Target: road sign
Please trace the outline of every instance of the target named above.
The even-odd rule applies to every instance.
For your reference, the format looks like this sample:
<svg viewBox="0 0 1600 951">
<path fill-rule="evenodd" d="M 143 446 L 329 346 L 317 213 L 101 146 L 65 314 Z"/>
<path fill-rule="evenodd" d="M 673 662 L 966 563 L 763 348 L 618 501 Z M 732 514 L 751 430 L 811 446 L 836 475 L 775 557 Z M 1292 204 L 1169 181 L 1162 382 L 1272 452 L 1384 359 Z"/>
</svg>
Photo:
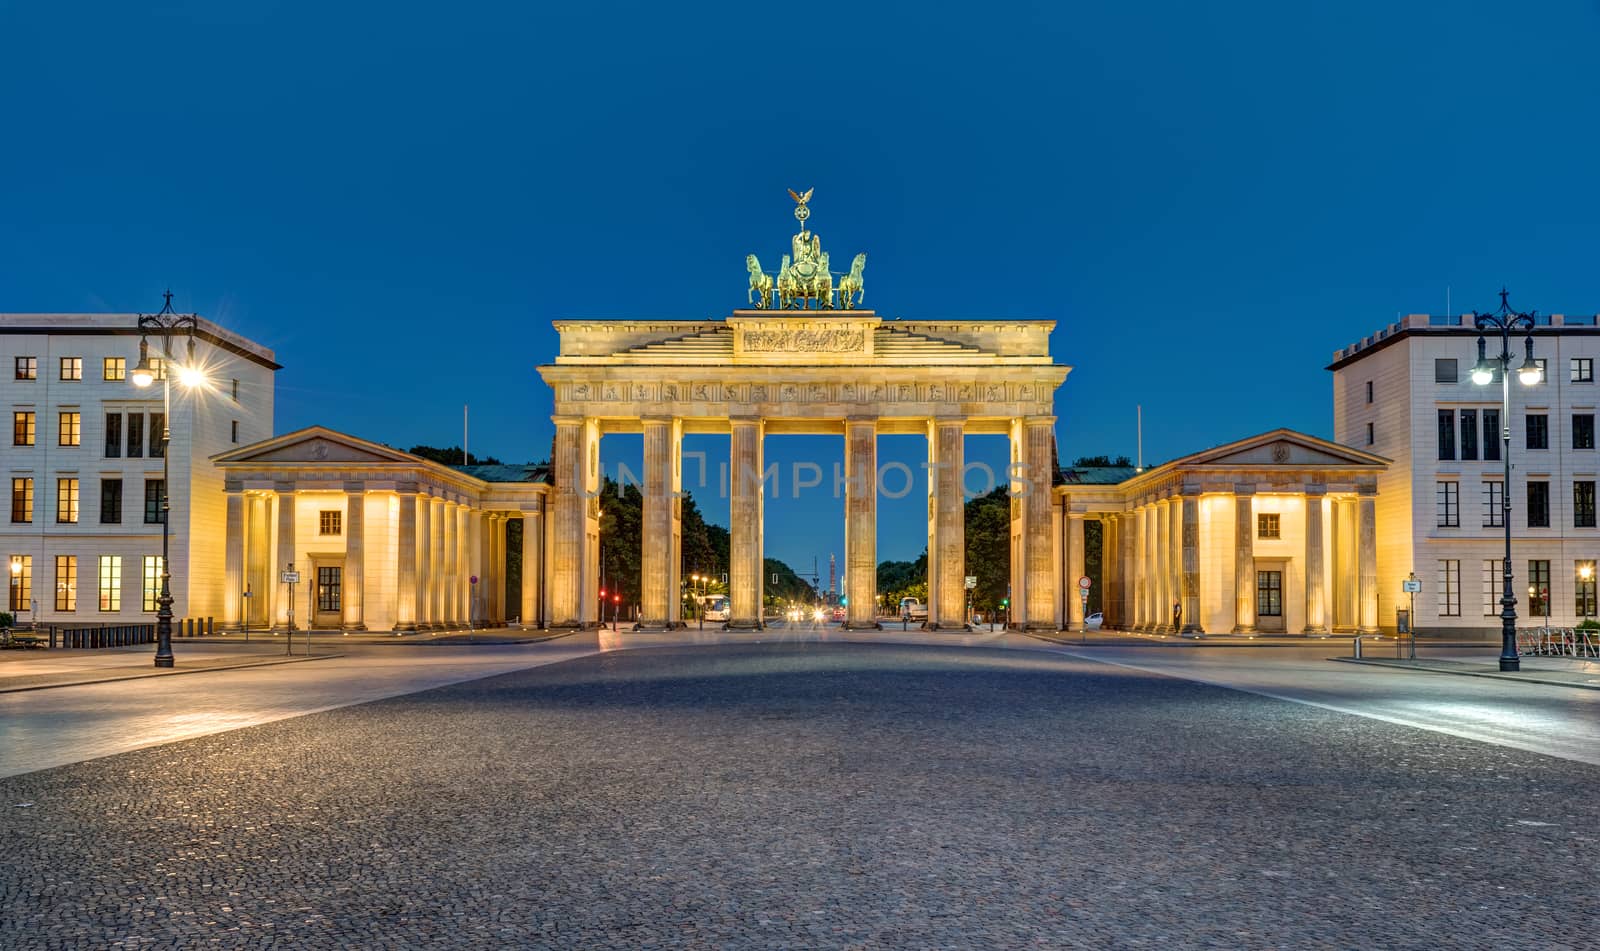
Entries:
<svg viewBox="0 0 1600 951">
<path fill-rule="evenodd" d="M 1405 579 L 1402 583 L 1403 591 L 1407 593 L 1417 593 L 1421 591 L 1421 585 L 1420 580 Z"/>
<path fill-rule="evenodd" d="M 977 576 L 964 576 L 964 588 L 970 590 L 976 588 L 977 582 Z"/>
<path fill-rule="evenodd" d="M 1092 580 L 1087 576 L 1081 576 L 1078 581 L 1078 587 L 1084 591 L 1088 591 L 1092 586 Z"/>
<path fill-rule="evenodd" d="M 284 570 L 281 575 L 281 582 L 292 584 L 300 582 L 300 571 Z"/>
</svg>

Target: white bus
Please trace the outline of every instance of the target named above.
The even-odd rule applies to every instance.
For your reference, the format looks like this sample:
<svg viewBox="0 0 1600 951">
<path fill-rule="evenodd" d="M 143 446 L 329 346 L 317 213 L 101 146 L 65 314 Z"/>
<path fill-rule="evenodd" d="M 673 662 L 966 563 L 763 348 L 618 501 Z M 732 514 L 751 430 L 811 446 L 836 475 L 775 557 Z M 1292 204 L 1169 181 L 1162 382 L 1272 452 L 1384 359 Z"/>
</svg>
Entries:
<svg viewBox="0 0 1600 951">
<path fill-rule="evenodd" d="M 729 601 L 727 595 L 711 595 L 702 597 L 701 606 L 704 620 L 727 622 L 731 616 Z"/>
</svg>

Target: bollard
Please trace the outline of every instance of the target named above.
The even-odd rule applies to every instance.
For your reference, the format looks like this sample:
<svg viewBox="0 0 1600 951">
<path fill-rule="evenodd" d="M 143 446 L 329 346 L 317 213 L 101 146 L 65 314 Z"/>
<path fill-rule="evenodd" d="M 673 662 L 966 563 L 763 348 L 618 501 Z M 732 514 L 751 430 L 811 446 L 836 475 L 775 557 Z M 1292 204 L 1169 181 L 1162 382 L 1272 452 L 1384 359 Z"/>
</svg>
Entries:
<svg viewBox="0 0 1600 951">
<path fill-rule="evenodd" d="M 1360 636 L 1356 636 L 1353 640 L 1353 657 L 1357 659 L 1362 658 L 1362 639 Z"/>
</svg>

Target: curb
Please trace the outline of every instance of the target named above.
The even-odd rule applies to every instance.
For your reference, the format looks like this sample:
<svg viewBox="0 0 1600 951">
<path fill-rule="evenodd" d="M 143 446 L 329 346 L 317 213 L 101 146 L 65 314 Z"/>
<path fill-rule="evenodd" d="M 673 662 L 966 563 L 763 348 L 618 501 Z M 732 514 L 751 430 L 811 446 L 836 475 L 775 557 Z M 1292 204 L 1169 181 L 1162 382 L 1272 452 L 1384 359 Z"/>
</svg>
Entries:
<svg viewBox="0 0 1600 951">
<path fill-rule="evenodd" d="M 534 644 L 571 636 L 580 632 L 576 630 L 565 630 L 526 638 L 511 640 L 469 641 L 458 635 L 453 634 L 446 638 L 432 638 L 425 640 L 362 641 L 358 643 L 386 648 L 396 647 L 461 646 L 485 647 Z"/>
<path fill-rule="evenodd" d="M 1556 680 L 1490 671 L 1459 670 L 1392 660 L 1342 657 L 1327 658 L 1334 662 L 1365 665 L 1397 670 L 1483 678 L 1523 683 L 1565 687 L 1587 690 L 1600 690 L 1600 683 L 1590 684 Z"/>
<path fill-rule="evenodd" d="M 1018 631 L 1026 636 L 1065 646 L 1092 648 L 1104 647 L 1225 648 L 1256 649 L 1296 648 L 1316 647 L 1349 642 L 1355 635 L 1293 639 L 1275 638 L 1269 641 L 1240 642 L 1237 638 L 1226 641 L 1214 640 L 1207 637 L 1185 637 L 1167 636 L 1159 639 L 1142 637 L 1102 637 L 1098 639 L 1080 640 L 1073 636 L 1073 632 L 1067 632 L 1066 636 L 1056 636 L 1034 632 Z M 1492 646 L 1486 642 L 1418 641 L 1418 647 L 1447 648 L 1472 648 Z M 1231 635 L 1215 635 L 1219 638 Z M 1391 639 L 1383 643 L 1393 643 Z"/>
<path fill-rule="evenodd" d="M 235 664 L 210 667 L 186 669 L 175 668 L 169 671 L 132 674 L 94 679 L 14 687 L 0 687 L 0 694 L 12 693 L 101 684 L 131 680 L 252 668 L 340 658 L 347 655 L 341 654 L 325 654 L 306 657 L 285 657 L 259 663 Z"/>
</svg>

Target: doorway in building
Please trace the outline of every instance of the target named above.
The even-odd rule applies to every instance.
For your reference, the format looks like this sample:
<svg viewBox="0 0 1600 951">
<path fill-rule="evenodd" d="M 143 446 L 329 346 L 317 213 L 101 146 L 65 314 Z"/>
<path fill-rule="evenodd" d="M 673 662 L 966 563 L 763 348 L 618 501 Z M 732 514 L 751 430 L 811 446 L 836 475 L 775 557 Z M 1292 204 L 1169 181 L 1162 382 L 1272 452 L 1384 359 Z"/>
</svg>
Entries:
<svg viewBox="0 0 1600 951">
<path fill-rule="evenodd" d="M 1281 633 L 1285 631 L 1283 604 L 1283 572 L 1281 567 L 1265 569 L 1256 571 L 1257 629 L 1264 633 Z"/>
<path fill-rule="evenodd" d="M 324 630 L 338 629 L 342 623 L 342 565 L 317 565 L 316 570 L 313 627 Z"/>
</svg>

